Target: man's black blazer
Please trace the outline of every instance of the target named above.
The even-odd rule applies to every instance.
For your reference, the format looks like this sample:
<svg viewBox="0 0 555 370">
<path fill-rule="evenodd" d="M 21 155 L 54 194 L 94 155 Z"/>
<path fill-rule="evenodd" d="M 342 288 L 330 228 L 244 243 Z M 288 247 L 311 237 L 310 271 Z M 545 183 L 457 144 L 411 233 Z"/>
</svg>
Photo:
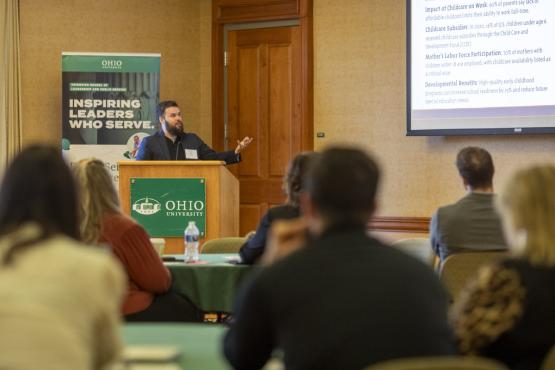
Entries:
<svg viewBox="0 0 555 370">
<path fill-rule="evenodd" d="M 197 154 L 198 160 L 222 160 L 229 164 L 238 163 L 241 159 L 240 155 L 235 153 L 234 150 L 223 152 L 216 152 L 206 144 L 195 134 L 190 133 L 184 133 L 181 137 L 182 148 L 178 150 L 195 150 Z M 173 160 L 176 158 L 171 158 L 164 134 L 161 130 L 147 137 L 143 138 L 139 147 L 136 157 L 137 160 Z"/>
</svg>

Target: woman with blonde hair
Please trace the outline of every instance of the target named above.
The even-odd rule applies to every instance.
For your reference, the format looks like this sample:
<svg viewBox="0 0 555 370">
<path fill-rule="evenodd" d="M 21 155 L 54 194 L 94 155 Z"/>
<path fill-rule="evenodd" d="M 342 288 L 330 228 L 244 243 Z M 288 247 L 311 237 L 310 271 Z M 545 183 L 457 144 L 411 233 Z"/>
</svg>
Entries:
<svg viewBox="0 0 555 370">
<path fill-rule="evenodd" d="M 169 270 L 165 267 L 150 241 L 149 237 L 144 228 L 122 212 L 120 206 L 118 197 L 110 175 L 103 162 L 97 159 L 82 159 L 74 165 L 74 171 L 81 190 L 81 224 L 80 228 L 82 237 L 87 243 L 104 244 L 110 245 L 115 255 L 124 266 L 128 274 L 128 292 L 122 308 L 126 321 L 202 321 L 202 314 L 187 298 L 171 291 L 171 276 Z"/>
<path fill-rule="evenodd" d="M 512 177 L 501 194 L 498 203 L 506 236 L 512 253 L 511 257 L 494 265 L 483 268 L 476 279 L 463 294 L 459 303 L 453 310 L 454 328 L 458 338 L 461 352 L 467 354 L 478 354 L 498 359 L 503 362 L 512 370 L 532 370 L 539 369 L 543 359 L 555 341 L 555 165 L 543 165 L 521 170 Z"/>
</svg>

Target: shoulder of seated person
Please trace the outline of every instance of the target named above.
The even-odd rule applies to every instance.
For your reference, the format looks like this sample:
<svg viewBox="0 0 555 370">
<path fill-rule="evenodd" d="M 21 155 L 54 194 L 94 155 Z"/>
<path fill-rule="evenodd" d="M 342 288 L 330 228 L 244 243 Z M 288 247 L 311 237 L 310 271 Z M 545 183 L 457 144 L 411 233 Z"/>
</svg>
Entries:
<svg viewBox="0 0 555 370">
<path fill-rule="evenodd" d="M 268 215 L 272 218 L 294 218 L 299 216 L 300 214 L 299 210 L 295 207 L 290 205 L 284 204 L 286 205 L 282 205 L 270 208 L 268 211 Z"/>
<path fill-rule="evenodd" d="M 457 216 L 460 209 L 465 207 L 465 203 L 468 201 L 463 197 L 458 200 L 454 203 L 449 204 L 442 206 L 438 208 L 435 214 L 437 218 L 438 217 L 440 216 L 443 217 L 450 217 Z"/>
<path fill-rule="evenodd" d="M 103 233 L 106 232 L 110 233 L 115 232 L 119 234 L 122 234 L 128 230 L 138 225 L 136 221 L 124 214 L 119 214 L 115 213 L 111 214 L 105 216 L 103 220 Z"/>
<path fill-rule="evenodd" d="M 109 249 L 101 246 L 86 244 L 63 235 L 57 235 L 44 242 L 51 246 L 53 250 L 58 250 L 54 253 L 60 253 L 60 257 L 59 261 L 66 260 L 81 260 L 86 261 L 86 265 L 91 267 L 94 263 L 105 264 L 107 260 L 112 262 L 113 258 Z"/>
</svg>

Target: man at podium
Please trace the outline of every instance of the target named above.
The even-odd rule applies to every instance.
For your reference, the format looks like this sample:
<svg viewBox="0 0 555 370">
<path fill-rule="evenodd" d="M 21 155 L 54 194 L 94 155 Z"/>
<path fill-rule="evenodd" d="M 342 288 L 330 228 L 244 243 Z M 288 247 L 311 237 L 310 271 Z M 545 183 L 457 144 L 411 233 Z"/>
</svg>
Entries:
<svg viewBox="0 0 555 370">
<path fill-rule="evenodd" d="M 136 156 L 136 160 L 222 160 L 229 164 L 238 163 L 241 159 L 240 152 L 250 144 L 253 139 L 248 136 L 237 142 L 237 147 L 233 150 L 222 152 L 216 152 L 206 144 L 195 133 L 187 133 L 183 131 L 183 124 L 182 115 L 179 106 L 175 101 L 167 100 L 159 103 L 157 107 L 157 115 L 159 119 L 161 130 L 150 136 L 143 138 L 141 142 Z"/>
</svg>

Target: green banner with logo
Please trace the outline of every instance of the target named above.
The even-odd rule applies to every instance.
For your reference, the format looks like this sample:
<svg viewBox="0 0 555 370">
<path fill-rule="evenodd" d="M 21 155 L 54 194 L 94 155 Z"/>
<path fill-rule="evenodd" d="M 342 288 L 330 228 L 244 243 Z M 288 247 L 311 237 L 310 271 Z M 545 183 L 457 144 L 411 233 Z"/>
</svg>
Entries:
<svg viewBox="0 0 555 370">
<path fill-rule="evenodd" d="M 119 172 L 118 161 L 135 158 L 142 139 L 156 132 L 158 125 L 156 110 L 159 99 L 160 73 L 160 54 L 113 53 L 64 52 L 61 57 L 62 77 L 62 147 L 64 155 L 68 161 L 73 163 L 84 158 L 95 157 L 101 159 L 109 170 L 116 185 L 119 180 Z"/>
<path fill-rule="evenodd" d="M 62 70 L 65 72 L 103 72 L 142 72 L 140 73 L 150 72 L 159 73 L 160 67 L 160 60 L 159 55 L 135 55 L 111 53 L 112 54 L 84 53 L 62 53 Z"/>
<path fill-rule="evenodd" d="M 149 234 L 154 237 L 182 237 L 189 221 L 195 221 L 202 238 L 206 233 L 206 194 L 204 178 L 190 178 L 186 179 L 172 178 L 132 178 L 130 186 L 131 194 L 131 216 L 146 229 Z"/>
</svg>

